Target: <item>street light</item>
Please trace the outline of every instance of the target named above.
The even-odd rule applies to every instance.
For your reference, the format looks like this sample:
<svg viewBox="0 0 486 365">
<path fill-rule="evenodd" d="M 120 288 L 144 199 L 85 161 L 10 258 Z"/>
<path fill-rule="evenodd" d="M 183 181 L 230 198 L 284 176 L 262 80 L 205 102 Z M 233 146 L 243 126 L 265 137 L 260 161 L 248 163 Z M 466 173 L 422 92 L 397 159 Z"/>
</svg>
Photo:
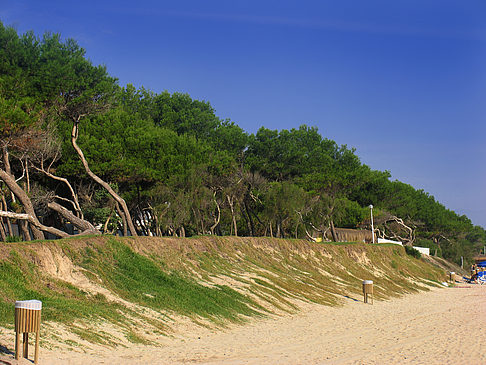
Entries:
<svg viewBox="0 0 486 365">
<path fill-rule="evenodd" d="M 369 205 L 371 217 L 371 224 L 372 240 L 373 245 L 375 242 L 374 234 L 373 217 L 372 208 L 373 210 L 373 205 Z"/>
</svg>

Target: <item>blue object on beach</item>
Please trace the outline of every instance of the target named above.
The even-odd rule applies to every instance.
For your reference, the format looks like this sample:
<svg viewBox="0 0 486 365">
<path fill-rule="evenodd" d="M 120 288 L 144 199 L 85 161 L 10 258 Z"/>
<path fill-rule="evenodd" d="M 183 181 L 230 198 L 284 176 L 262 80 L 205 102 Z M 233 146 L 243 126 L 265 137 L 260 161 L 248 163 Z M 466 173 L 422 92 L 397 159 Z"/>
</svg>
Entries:
<svg viewBox="0 0 486 365">
<path fill-rule="evenodd" d="M 486 261 L 482 261 L 478 263 L 477 266 L 480 267 L 486 267 Z"/>
<path fill-rule="evenodd" d="M 478 272 L 477 275 L 477 282 L 481 285 L 482 285 L 486 284 L 486 272 L 484 271 L 480 272 Z"/>
</svg>

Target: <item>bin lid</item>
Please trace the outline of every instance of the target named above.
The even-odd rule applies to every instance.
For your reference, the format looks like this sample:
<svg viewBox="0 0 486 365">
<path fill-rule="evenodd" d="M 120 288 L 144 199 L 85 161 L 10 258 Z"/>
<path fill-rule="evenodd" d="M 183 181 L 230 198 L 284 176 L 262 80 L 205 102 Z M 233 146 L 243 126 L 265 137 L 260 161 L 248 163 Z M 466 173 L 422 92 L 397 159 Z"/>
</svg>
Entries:
<svg viewBox="0 0 486 365">
<path fill-rule="evenodd" d="M 22 301 L 16 301 L 15 304 L 15 308 L 20 308 L 34 310 L 41 310 L 42 308 L 42 302 L 38 300 L 26 300 Z"/>
<path fill-rule="evenodd" d="M 363 284 L 373 284 L 373 281 L 371 280 L 365 280 L 364 279 Z"/>
</svg>

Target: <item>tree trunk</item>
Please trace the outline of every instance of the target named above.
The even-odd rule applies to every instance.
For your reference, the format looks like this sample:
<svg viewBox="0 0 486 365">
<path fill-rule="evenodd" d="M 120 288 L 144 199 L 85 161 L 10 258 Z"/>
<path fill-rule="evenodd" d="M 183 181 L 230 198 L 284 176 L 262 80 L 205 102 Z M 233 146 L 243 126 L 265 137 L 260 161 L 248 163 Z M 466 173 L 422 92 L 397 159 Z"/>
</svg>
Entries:
<svg viewBox="0 0 486 365">
<path fill-rule="evenodd" d="M 120 208 L 120 207 L 117 201 L 116 203 L 115 201 L 116 205 L 115 204 L 118 215 L 119 214 L 121 218 L 123 223 L 122 222 L 123 230 L 123 236 L 128 236 L 127 224 L 127 220 L 126 217 L 123 212 Z"/>
<path fill-rule="evenodd" d="M 105 222 L 104 226 L 103 227 L 103 232 L 106 233 L 107 231 L 109 222 L 113 214 L 113 208 L 110 212 L 109 216 L 108 217 Z"/>
<path fill-rule="evenodd" d="M 100 234 L 102 233 L 98 230 L 89 222 L 76 216 L 70 211 L 56 202 L 49 202 L 48 205 L 49 208 L 57 212 L 67 220 L 69 221 L 82 232 L 85 233 Z"/>
<path fill-rule="evenodd" d="M 11 166 L 9 160 L 9 154 L 8 150 L 6 146 L 3 146 L 3 159 L 5 168 L 5 172 L 10 176 L 11 176 L 14 181 L 15 181 L 15 178 L 11 172 Z M 13 202 L 15 202 L 15 196 L 13 192 L 11 190 L 11 197 Z M 4 209 L 7 210 L 7 207 Z"/>
<path fill-rule="evenodd" d="M 25 211 L 28 215 L 32 217 L 36 222 L 32 228 L 33 235 L 36 240 L 44 240 L 44 235 L 40 229 L 38 229 L 40 223 L 36 215 L 32 202 L 28 196 L 21 188 L 16 182 L 12 176 L 2 169 L 0 169 L 0 177 L 6 184 L 10 190 L 21 202 Z M 29 221 L 31 224 L 32 222 L 30 219 Z"/>
<path fill-rule="evenodd" d="M 5 168 L 5 172 L 15 180 L 15 179 L 11 172 L 11 168 L 9 160 L 9 153 L 6 145 L 5 144 L 2 148 L 2 155 Z M 8 227 L 10 236 L 14 236 L 13 229 L 11 222 L 9 218 L 5 218 L 7 219 Z M 2 199 L 4 206 L 3 210 L 7 211 L 8 209 L 7 203 L 3 194 L 2 195 Z M 14 193 L 10 190 L 11 197 L 13 202 L 15 202 L 15 197 Z"/>
<path fill-rule="evenodd" d="M 248 235 L 251 236 L 251 227 L 249 219 L 245 210 L 244 211 L 244 206 L 241 206 L 240 208 L 241 214 L 244 219 L 245 220 L 248 231 Z"/>
<path fill-rule="evenodd" d="M 227 196 L 227 200 L 230 207 L 232 218 L 232 223 L 234 230 L 234 236 L 238 236 L 237 227 L 236 216 L 234 210 L 234 202 L 233 198 L 228 195 Z"/>
<path fill-rule="evenodd" d="M 13 230 L 11 222 L 9 218 L 5 218 L 5 219 L 7 223 L 8 235 L 13 236 Z M 4 210 L 7 211 L 8 209 L 7 203 L 4 195 L 2 193 L 1 198 L 1 200 L 3 204 L 3 209 L 1 209 L 0 210 Z M 0 207 L 1 208 L 1 204 Z M 2 218 L 3 220 L 3 217 Z"/>
<path fill-rule="evenodd" d="M 71 138 L 72 144 L 80 159 L 84 167 L 87 174 L 96 182 L 106 189 L 109 193 L 121 207 L 124 216 L 129 229 L 132 236 L 137 236 L 137 233 L 132 221 L 128 208 L 124 199 L 119 196 L 111 187 L 109 184 L 104 181 L 90 170 L 88 163 L 82 151 L 77 144 L 77 140 L 79 131 L 79 119 L 74 121 Z M 123 227 L 126 227 L 125 223 Z M 123 229 L 126 231 L 126 228 Z"/>
<path fill-rule="evenodd" d="M 330 220 L 330 224 L 331 230 L 332 238 L 334 242 L 337 242 L 338 240 L 334 225 L 333 220 Z"/>
<path fill-rule="evenodd" d="M 253 221 L 251 216 L 250 211 L 248 207 L 248 205 L 245 200 L 244 202 L 245 210 L 248 217 L 249 226 L 250 232 L 250 236 L 252 236 L 252 238 L 255 234 L 255 230 Z"/>
<path fill-rule="evenodd" d="M 214 201 L 214 202 L 216 206 L 217 210 L 218 213 L 216 218 L 214 218 L 215 223 L 210 227 L 211 235 L 214 235 L 214 231 L 215 229 L 218 225 L 220 223 L 221 213 L 219 205 L 216 200 L 215 198 Z"/>
<path fill-rule="evenodd" d="M 16 213 L 0 210 L 0 217 L 9 217 L 7 218 L 26 220 L 28 221 L 39 230 L 51 233 L 57 236 L 62 238 L 71 236 L 65 232 L 52 227 L 45 226 L 39 222 L 37 218 L 29 214 L 21 213 Z"/>
<path fill-rule="evenodd" d="M 3 147 L 3 153 L 2 155 L 6 173 L 8 173 L 9 175 L 13 175 L 11 173 L 11 168 L 9 160 L 9 153 L 7 148 L 5 144 Z"/>
<path fill-rule="evenodd" d="M 19 223 L 19 227 L 22 233 L 23 239 L 25 241 L 31 241 L 32 239 L 30 234 L 28 225 L 26 221 L 20 221 Z"/>
<path fill-rule="evenodd" d="M 236 236 L 237 238 L 238 234 L 237 225 L 236 216 L 233 216 L 233 220 L 234 232 L 234 236 Z"/>
<path fill-rule="evenodd" d="M 3 223 L 3 219 L 0 219 L 0 237 L 1 241 L 4 241 L 5 243 L 7 236 L 5 230 L 4 224 Z"/>
<path fill-rule="evenodd" d="M 150 211 L 151 209 L 151 214 L 153 217 L 155 224 L 155 235 L 158 237 L 162 236 L 162 233 L 160 228 L 158 216 L 152 207 L 149 204 Z"/>
<path fill-rule="evenodd" d="M 27 188 L 26 190 L 29 194 L 30 192 L 30 177 L 28 165 L 28 159 L 26 156 L 25 162 L 26 180 Z"/>
</svg>

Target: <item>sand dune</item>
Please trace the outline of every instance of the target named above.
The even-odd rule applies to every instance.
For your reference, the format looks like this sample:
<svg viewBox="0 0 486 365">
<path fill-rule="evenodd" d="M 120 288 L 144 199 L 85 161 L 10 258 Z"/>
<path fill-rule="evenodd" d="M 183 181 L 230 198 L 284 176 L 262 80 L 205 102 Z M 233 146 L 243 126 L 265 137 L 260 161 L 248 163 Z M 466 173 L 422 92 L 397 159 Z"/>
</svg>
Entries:
<svg viewBox="0 0 486 365">
<path fill-rule="evenodd" d="M 197 327 L 188 328 L 172 338 L 153 338 L 161 345 L 157 346 L 132 345 L 128 348 L 115 349 L 99 347 L 87 353 L 59 351 L 42 349 L 40 364 L 185 364 L 189 363 L 206 364 L 454 364 L 486 364 L 486 286 L 464 285 L 459 287 L 439 289 L 387 301 L 377 301 L 372 305 L 351 300 L 343 307 L 335 308 L 316 305 L 305 305 L 299 314 L 271 319 L 255 320 L 245 326 L 235 326 L 226 330 L 214 331 Z M 1 360 L 12 365 L 16 364 L 11 355 L 2 355 Z M 5 335 L 1 335 L 0 344 L 9 348 L 14 344 L 5 343 Z M 32 362 L 20 361 L 19 364 L 27 364 Z"/>
</svg>

